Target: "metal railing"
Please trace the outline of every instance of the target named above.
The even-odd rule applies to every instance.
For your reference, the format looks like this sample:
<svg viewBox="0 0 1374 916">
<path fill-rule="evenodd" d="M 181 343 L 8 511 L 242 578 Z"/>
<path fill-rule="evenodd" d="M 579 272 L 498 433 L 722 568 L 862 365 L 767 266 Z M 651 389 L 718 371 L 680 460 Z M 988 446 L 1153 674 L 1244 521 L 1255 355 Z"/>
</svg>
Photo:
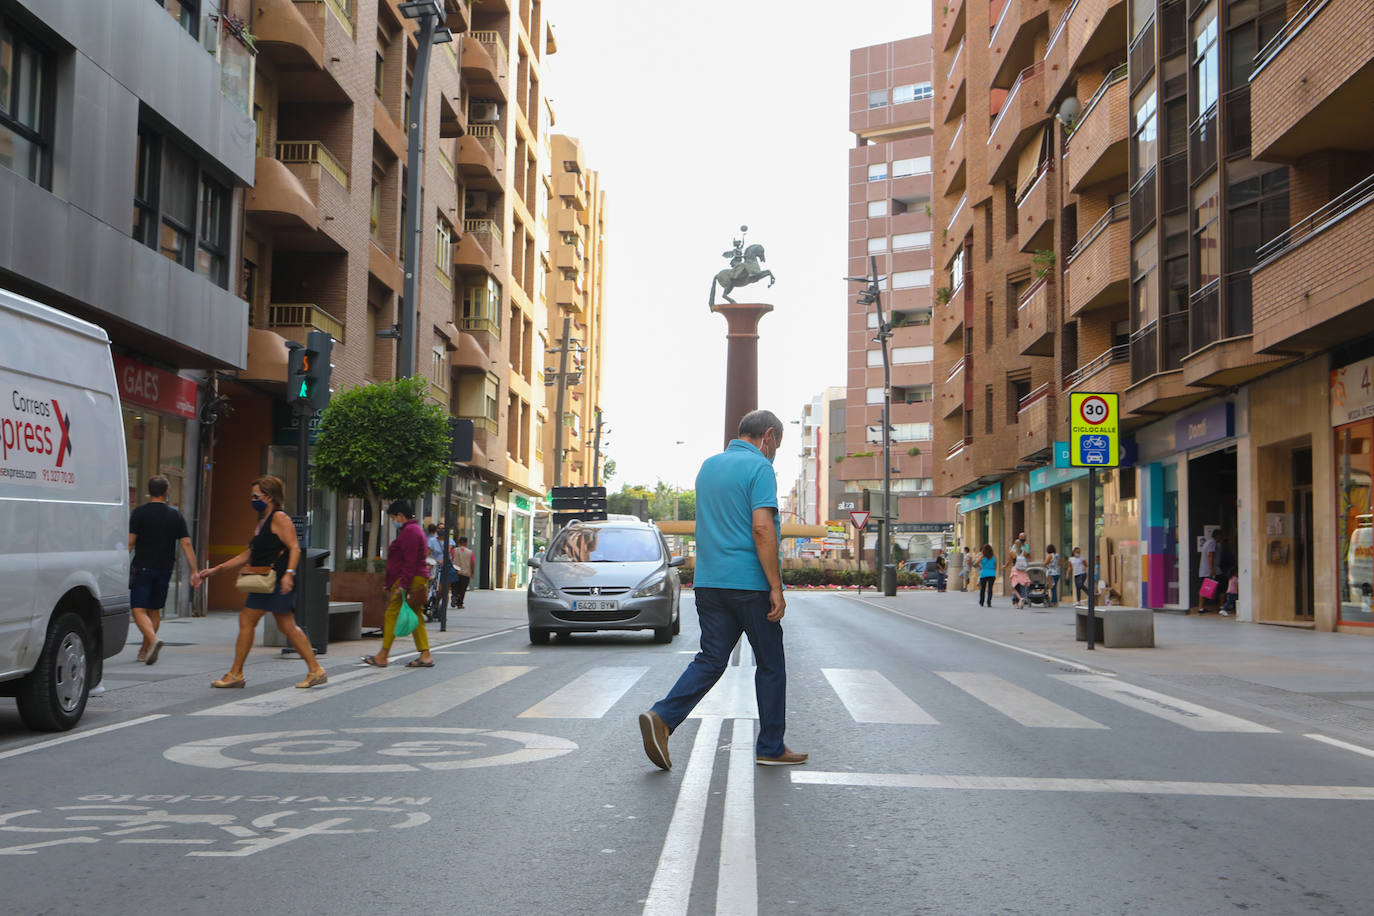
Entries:
<svg viewBox="0 0 1374 916">
<path fill-rule="evenodd" d="M 1052 274 L 1048 273 L 1036 281 L 1018 299 L 1018 311 L 1025 308 L 1038 292 L 1045 287 L 1051 282 Z"/>
<path fill-rule="evenodd" d="M 1111 365 L 1125 362 L 1129 360 L 1129 344 L 1122 344 L 1110 348 L 1083 366 L 1078 368 L 1067 374 L 1064 378 L 1064 389 L 1069 390 Z"/>
<path fill-rule="evenodd" d="M 499 433 L 499 422 L 496 418 L 484 416 L 464 415 L 458 415 L 456 419 L 463 419 L 472 421 L 475 427 L 485 431 L 490 434 L 495 435 Z"/>
<path fill-rule="evenodd" d="M 1048 57 L 1049 49 L 1053 48 L 1066 29 L 1068 23 L 1078 4 L 1078 0 L 1074 0 L 1061 16 L 1052 33 L 1048 41 L 1046 51 Z"/>
<path fill-rule="evenodd" d="M 480 219 L 464 219 L 463 224 L 463 234 L 489 235 L 498 245 L 502 244 L 503 236 L 499 225 L 492 219 L 478 218 Z"/>
<path fill-rule="evenodd" d="M 505 154 L 505 143 L 498 126 L 493 124 L 471 124 L 467 133 L 473 138 L 479 140 L 491 140 L 494 148 L 493 159 L 504 164 Z"/>
<path fill-rule="evenodd" d="M 947 229 L 952 227 L 962 213 L 967 201 L 967 191 L 961 197 L 956 206 L 947 225 Z"/>
<path fill-rule="evenodd" d="M 1018 188 L 1016 193 L 1015 202 L 1018 206 L 1026 199 L 1045 176 L 1054 172 L 1054 158 L 1048 158 L 1039 164 L 1035 171 L 1025 179 L 1022 187 Z"/>
<path fill-rule="evenodd" d="M 946 381 L 947 384 L 955 378 L 960 372 L 964 370 L 968 361 L 968 356 L 963 356 L 950 368 Z"/>
<path fill-rule="evenodd" d="M 1051 397 L 1051 386 L 1047 381 L 1024 396 L 1018 399 L 1018 414 L 1024 412 L 1034 405 Z"/>
<path fill-rule="evenodd" d="M 971 437 L 964 437 L 955 441 L 953 445 L 947 450 L 946 456 L 947 460 L 955 457 L 973 442 Z"/>
<path fill-rule="evenodd" d="M 1367 177 L 1270 240 L 1257 248 L 1257 266 L 1252 270 L 1258 270 L 1272 260 L 1303 244 L 1311 238 L 1340 222 L 1352 213 L 1374 200 L 1374 173 Z"/>
<path fill-rule="evenodd" d="M 279 141 L 276 145 L 276 157 L 278 161 L 289 164 L 310 164 L 317 165 L 338 181 L 346 190 L 349 186 L 349 173 L 339 162 L 321 141 Z"/>
<path fill-rule="evenodd" d="M 1082 112 L 1072 128 L 1066 132 L 1065 140 L 1066 150 L 1068 142 L 1076 133 L 1078 129 L 1088 118 L 1090 114 L 1112 86 L 1126 79 L 1128 74 L 1128 65 L 1124 63 L 1109 72 L 1097 89 L 1084 106 Z"/>
<path fill-rule="evenodd" d="M 1007 95 L 1004 99 L 996 117 L 992 123 L 986 143 L 991 144 L 998 128 L 1007 112 L 1012 108 L 1012 104 L 1024 82 L 1037 76 L 1043 67 L 1043 60 L 1021 70 Z"/>
<path fill-rule="evenodd" d="M 1249 78 L 1251 82 L 1259 72 L 1270 62 L 1287 43 L 1311 21 L 1330 0 L 1308 0 L 1280 29 L 1269 42 L 1264 45 L 1253 58 L 1254 68 Z"/>
<path fill-rule="evenodd" d="M 317 305 L 309 303 L 273 303 L 268 306 L 267 324 L 271 328 L 288 328 L 320 330 L 328 333 L 337 340 L 343 341 L 344 327 L 342 322 Z"/>
<path fill-rule="evenodd" d="M 1003 24 L 1007 17 L 1012 6 L 1017 4 L 1017 0 L 1004 0 L 1003 5 L 997 20 L 996 24 L 991 31 L 988 44 L 990 48 L 992 47 Z"/>
<path fill-rule="evenodd" d="M 952 151 L 958 142 L 962 135 L 962 131 L 965 125 L 966 116 L 961 116 L 958 126 L 951 139 L 948 149 Z"/>
<path fill-rule="evenodd" d="M 1108 227 L 1112 223 L 1123 221 L 1129 217 L 1129 204 L 1118 204 L 1109 208 L 1099 220 L 1093 226 L 1084 237 L 1079 240 L 1070 251 L 1066 260 L 1066 266 L 1072 263 L 1074 259 L 1091 245 Z"/>
<path fill-rule="evenodd" d="M 965 43 L 965 39 L 961 39 L 947 72 L 946 77 L 947 80 L 952 79 L 955 71 L 961 58 Z"/>
</svg>

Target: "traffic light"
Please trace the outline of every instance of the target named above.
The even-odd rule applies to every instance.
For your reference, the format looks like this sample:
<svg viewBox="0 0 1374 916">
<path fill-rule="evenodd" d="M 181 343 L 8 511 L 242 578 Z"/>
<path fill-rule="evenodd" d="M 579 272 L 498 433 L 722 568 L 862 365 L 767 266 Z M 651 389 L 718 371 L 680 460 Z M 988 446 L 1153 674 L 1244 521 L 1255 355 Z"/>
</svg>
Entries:
<svg viewBox="0 0 1374 916">
<path fill-rule="evenodd" d="M 306 379 L 309 385 L 309 401 L 312 411 L 322 411 L 329 405 L 331 392 L 330 385 L 333 366 L 331 362 L 333 339 L 329 332 L 314 330 L 308 334 L 306 352 L 315 354 L 307 361 L 306 372 Z"/>
<path fill-rule="evenodd" d="M 289 345 L 287 384 L 287 402 L 294 409 L 304 409 L 310 402 L 310 390 L 308 378 L 311 366 L 316 354 L 302 344 Z"/>
</svg>

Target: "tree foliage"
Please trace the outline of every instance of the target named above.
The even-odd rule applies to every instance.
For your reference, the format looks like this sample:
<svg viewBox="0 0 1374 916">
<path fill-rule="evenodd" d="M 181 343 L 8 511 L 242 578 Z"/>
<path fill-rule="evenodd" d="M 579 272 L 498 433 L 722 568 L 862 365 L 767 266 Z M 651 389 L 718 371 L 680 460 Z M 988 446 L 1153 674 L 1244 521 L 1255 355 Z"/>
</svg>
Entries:
<svg viewBox="0 0 1374 916">
<path fill-rule="evenodd" d="M 681 520 L 695 520 L 696 495 L 694 490 L 676 488 L 660 480 L 652 488 L 641 485 L 622 485 L 620 492 L 608 494 L 608 512 L 614 514 L 628 514 L 655 521 L 674 519 L 674 496 L 677 502 L 677 518 Z"/>
</svg>

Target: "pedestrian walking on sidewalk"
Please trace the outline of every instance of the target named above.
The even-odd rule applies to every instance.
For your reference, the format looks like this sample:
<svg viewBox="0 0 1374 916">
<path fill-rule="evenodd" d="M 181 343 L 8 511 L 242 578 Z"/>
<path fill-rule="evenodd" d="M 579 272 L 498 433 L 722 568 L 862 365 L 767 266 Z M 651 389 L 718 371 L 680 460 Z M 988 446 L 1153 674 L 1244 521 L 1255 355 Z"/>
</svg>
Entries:
<svg viewBox="0 0 1374 916">
<path fill-rule="evenodd" d="M 455 575 L 453 605 L 457 609 L 462 609 L 464 605 L 466 592 L 470 584 L 473 573 L 474 555 L 469 547 L 467 537 L 460 537 L 451 552 L 452 563 Z"/>
<path fill-rule="evenodd" d="M 1081 548 L 1074 545 L 1069 560 L 1070 566 L 1074 581 L 1075 593 L 1075 604 L 1081 599 L 1082 595 L 1087 594 L 1086 582 L 1087 578 L 1086 560 L 1081 555 Z"/>
<path fill-rule="evenodd" d="M 253 643 L 256 626 L 265 613 L 272 613 L 279 630 L 306 663 L 308 671 L 306 679 L 295 685 L 299 688 L 309 688 L 327 683 L 327 674 L 319 663 L 305 634 L 296 623 L 293 614 L 295 573 L 302 555 L 292 520 L 281 508 L 285 500 L 283 482 L 274 476 L 261 476 L 251 483 L 250 504 L 260 518 L 247 549 L 223 563 L 193 574 L 191 586 L 196 587 L 207 578 L 224 572 L 235 573 L 244 566 L 271 567 L 277 578 L 271 593 L 249 593 L 239 617 L 239 627 L 232 666 L 227 674 L 212 683 L 215 688 L 243 688 L 246 683 L 243 667 Z"/>
<path fill-rule="evenodd" d="M 991 607 L 993 592 L 997 569 L 997 560 L 991 545 L 985 543 L 981 551 L 979 581 L 979 606 Z"/>
<path fill-rule="evenodd" d="M 1059 559 L 1055 545 L 1047 545 L 1046 556 L 1044 562 L 1050 582 L 1051 593 L 1050 598 L 1050 606 L 1057 606 L 1059 598 L 1059 581 L 1062 571 L 1060 567 Z"/>
<path fill-rule="evenodd" d="M 756 743 L 756 764 L 785 765 L 804 763 L 809 755 L 790 750 L 784 743 L 786 674 L 781 621 L 786 607 L 780 573 L 780 539 L 776 479 L 772 465 L 785 429 L 772 411 L 755 410 L 740 420 L 737 439 L 702 464 L 695 483 L 697 561 L 694 591 L 701 632 L 701 649 L 666 696 L 638 718 L 645 754 L 661 770 L 671 768 L 667 739 L 720 678 L 742 633 L 747 636 L 758 664 L 754 682 L 761 727 Z"/>
<path fill-rule="evenodd" d="M 185 520 L 179 511 L 167 503 L 169 483 L 165 477 L 155 475 L 146 483 L 149 501 L 130 512 L 128 546 L 133 553 L 130 572 L 130 598 L 133 621 L 142 635 L 142 643 L 136 659 L 150 666 L 156 663 L 164 643 L 156 636 L 168 594 L 170 580 L 176 564 L 176 549 L 180 547 L 193 574 L 198 566 Z"/>
<path fill-rule="evenodd" d="M 1029 571 L 1029 560 L 1024 546 L 1020 551 L 1015 551 L 1009 565 L 1011 570 L 1009 580 L 1013 595 L 1013 607 L 1020 608 L 1024 605 L 1027 591 L 1030 584 Z"/>
<path fill-rule="evenodd" d="M 417 607 L 414 601 L 419 600 L 418 624 L 412 635 L 420 655 L 405 666 L 415 668 L 434 668 L 423 616 L 423 597 L 428 592 L 427 563 L 428 546 L 424 530 L 415 518 L 412 502 L 407 499 L 397 499 L 388 506 L 387 512 L 398 532 L 388 548 L 385 584 L 389 597 L 384 619 L 382 648 L 378 653 L 361 659 L 365 664 L 375 667 L 386 667 L 391 646 L 395 638 L 395 628 L 402 601 L 407 599 L 413 611 Z"/>
<path fill-rule="evenodd" d="M 973 557 L 968 546 L 966 544 L 962 550 L 962 565 L 960 571 L 961 589 L 962 593 L 967 591 L 972 577 L 972 569 Z"/>
</svg>

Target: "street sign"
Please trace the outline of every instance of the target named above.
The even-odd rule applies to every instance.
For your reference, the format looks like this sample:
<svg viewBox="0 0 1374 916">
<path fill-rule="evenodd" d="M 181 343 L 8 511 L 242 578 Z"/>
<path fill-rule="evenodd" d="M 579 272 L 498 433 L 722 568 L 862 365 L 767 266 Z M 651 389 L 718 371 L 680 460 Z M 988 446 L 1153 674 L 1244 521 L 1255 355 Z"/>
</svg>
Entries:
<svg viewBox="0 0 1374 916">
<path fill-rule="evenodd" d="M 1118 395 L 1114 393 L 1086 393 L 1076 392 L 1071 394 L 1070 427 L 1070 460 L 1073 467 L 1116 467 L 1120 464 L 1119 444 L 1119 416 Z"/>
<path fill-rule="evenodd" d="M 575 520 L 591 521 L 607 519 L 607 493 L 605 487 L 553 487 L 548 496 L 549 502 L 553 511 L 554 524 L 561 526 Z"/>
<path fill-rule="evenodd" d="M 866 525 L 871 513 L 867 511 L 850 511 L 850 519 L 856 530 L 862 531 Z"/>
</svg>

